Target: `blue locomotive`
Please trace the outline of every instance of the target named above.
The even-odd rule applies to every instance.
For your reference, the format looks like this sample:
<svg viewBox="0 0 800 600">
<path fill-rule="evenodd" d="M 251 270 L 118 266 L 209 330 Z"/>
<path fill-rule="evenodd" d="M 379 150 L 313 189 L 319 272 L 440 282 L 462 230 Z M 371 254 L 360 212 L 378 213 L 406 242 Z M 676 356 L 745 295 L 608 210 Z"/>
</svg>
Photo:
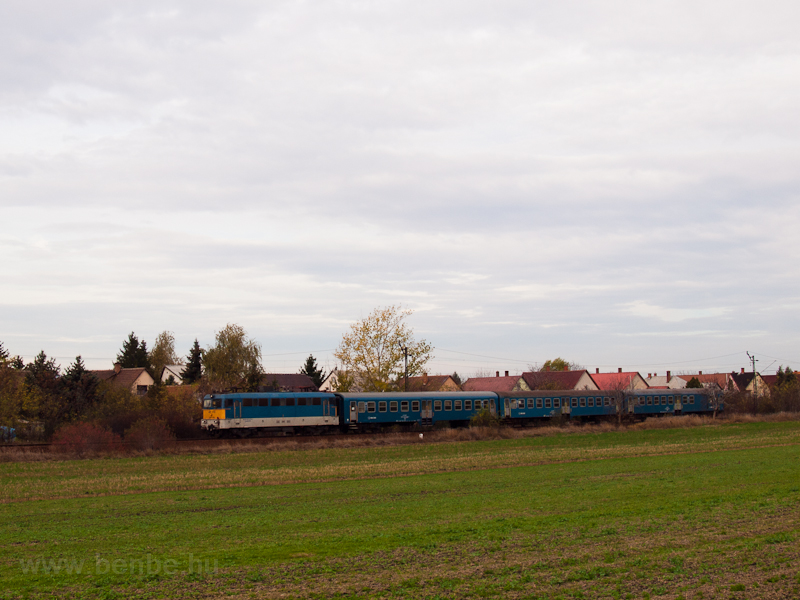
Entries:
<svg viewBox="0 0 800 600">
<path fill-rule="evenodd" d="M 267 434 L 317 434 L 338 431 L 380 431 L 391 427 L 408 428 L 428 428 L 445 421 L 453 426 L 466 426 L 473 415 L 485 409 L 511 426 L 526 426 L 564 418 L 574 421 L 594 421 L 619 418 L 620 413 L 627 420 L 666 415 L 707 414 L 723 411 L 724 407 L 719 395 L 705 389 L 648 389 L 629 392 L 614 392 L 563 390 L 499 393 L 485 392 L 369 393 L 287 392 L 213 394 L 204 398 L 202 428 L 213 434 L 244 436 Z"/>
</svg>

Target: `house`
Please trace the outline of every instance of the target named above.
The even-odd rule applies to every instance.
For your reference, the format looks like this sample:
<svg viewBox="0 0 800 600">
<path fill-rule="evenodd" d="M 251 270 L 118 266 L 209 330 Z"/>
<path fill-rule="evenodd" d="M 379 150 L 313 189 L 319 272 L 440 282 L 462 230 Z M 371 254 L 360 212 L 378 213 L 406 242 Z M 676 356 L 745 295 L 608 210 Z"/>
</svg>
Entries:
<svg viewBox="0 0 800 600">
<path fill-rule="evenodd" d="M 171 376 L 177 385 L 182 384 L 182 373 L 185 365 L 167 365 L 162 369 L 161 378 L 161 382 L 164 383 L 168 381 Z"/>
<path fill-rule="evenodd" d="M 649 388 L 662 389 L 684 389 L 689 381 L 679 376 L 672 376 L 670 371 L 667 371 L 665 376 L 659 376 L 655 373 L 649 374 L 646 380 L 645 380 Z"/>
<path fill-rule="evenodd" d="M 684 374 L 674 377 L 684 381 L 688 384 L 694 377 L 702 384 L 704 388 L 718 391 L 721 390 L 737 390 L 736 385 L 731 379 L 728 373 L 704 373 L 701 371 L 696 374 Z"/>
<path fill-rule="evenodd" d="M 266 374 L 262 376 L 259 391 L 298 392 L 314 392 L 319 391 L 317 387 L 308 375 L 302 374 Z"/>
<path fill-rule="evenodd" d="M 743 367 L 739 373 L 731 372 L 730 379 L 734 385 L 734 389 L 741 392 L 745 392 L 754 393 L 758 396 L 769 396 L 770 392 L 769 387 L 760 374 L 751 372 L 745 372 Z"/>
<path fill-rule="evenodd" d="M 141 396 L 146 394 L 148 390 L 155 382 L 145 368 L 122 368 L 118 362 L 112 370 L 95 370 L 89 371 L 98 379 L 119 386 L 128 388 L 133 393 Z"/>
<path fill-rule="evenodd" d="M 462 391 L 461 388 L 450 375 L 429 375 L 425 373 L 421 376 L 408 377 L 407 391 L 411 392 L 455 392 Z M 404 381 L 402 378 L 398 384 L 403 385 Z"/>
<path fill-rule="evenodd" d="M 341 371 L 335 367 L 327 376 L 323 381 L 319 387 L 319 391 L 332 392 L 337 391 L 339 384 L 339 380 L 341 375 Z M 363 391 L 363 387 L 360 383 L 357 375 L 353 383 L 350 387 L 349 392 L 358 393 Z"/>
<path fill-rule="evenodd" d="M 526 372 L 521 375 L 531 390 L 597 390 L 599 389 L 589 373 L 585 370 L 576 370 L 572 371 L 544 371 Z"/>
<path fill-rule="evenodd" d="M 505 371 L 505 376 L 501 376 L 498 370 L 495 377 L 484 377 L 470 378 L 461 385 L 463 391 L 500 392 L 531 391 L 530 388 L 521 375 L 509 376 L 507 371 Z"/>
<path fill-rule="evenodd" d="M 591 375 L 599 390 L 612 391 L 620 391 L 624 390 L 629 391 L 648 388 L 648 384 L 638 372 L 623 372 L 620 367 L 616 373 L 601 373 L 596 368 L 596 373 Z"/>
</svg>

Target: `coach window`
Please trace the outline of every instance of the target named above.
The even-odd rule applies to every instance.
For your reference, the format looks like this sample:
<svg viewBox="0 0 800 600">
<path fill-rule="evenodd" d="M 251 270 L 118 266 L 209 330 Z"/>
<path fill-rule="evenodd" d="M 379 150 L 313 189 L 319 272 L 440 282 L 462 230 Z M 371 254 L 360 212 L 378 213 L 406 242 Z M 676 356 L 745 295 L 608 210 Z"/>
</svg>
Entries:
<svg viewBox="0 0 800 600">
<path fill-rule="evenodd" d="M 316 406 L 320 406 L 321 404 L 321 398 L 313 398 L 313 405 Z"/>
<path fill-rule="evenodd" d="M 647 396 L 647 397 L 646 401 L 647 405 L 652 405 L 652 396 Z"/>
<path fill-rule="evenodd" d="M 464 410 L 468 411 L 472 410 L 472 400 L 465 400 L 464 403 Z"/>
<path fill-rule="evenodd" d="M 586 405 L 586 399 L 585 397 L 581 397 L 579 400 L 579 403 L 581 407 L 585 407 Z"/>
<path fill-rule="evenodd" d="M 688 397 L 687 403 L 694 404 L 694 399 L 696 398 L 692 395 Z"/>
<path fill-rule="evenodd" d="M 412 401 L 411 404 L 411 411 L 414 412 L 419 412 L 420 410 L 420 402 L 418 401 Z"/>
<path fill-rule="evenodd" d="M 391 401 L 389 407 L 390 405 L 390 412 L 397 412 L 398 410 L 398 402 L 396 401 Z"/>
<path fill-rule="evenodd" d="M 594 406 L 594 398 L 589 398 L 588 400 L 589 406 Z M 599 406 L 600 402 L 600 398 L 596 399 L 599 401 L 597 403 Z"/>
<path fill-rule="evenodd" d="M 459 411 L 463 410 L 462 409 L 462 401 L 460 400 L 455 400 L 454 403 L 454 410 Z"/>
<path fill-rule="evenodd" d="M 560 408 L 560 402 L 559 398 L 555 398 L 552 400 L 553 404 L 553 408 Z M 550 398 L 546 399 L 546 402 L 549 403 L 550 399 L 548 399 Z"/>
<path fill-rule="evenodd" d="M 362 402 L 358 402 L 358 411 L 359 413 L 363 413 L 366 411 L 365 402 L 361 401 Z"/>
<path fill-rule="evenodd" d="M 547 408 L 551 408 L 551 400 L 550 398 L 546 398 L 545 400 L 544 398 L 544 407 Z"/>
<path fill-rule="evenodd" d="M 661 396 L 661 403 L 662 405 L 666 405 L 667 403 L 667 397 L 665 396 Z"/>
<path fill-rule="evenodd" d="M 511 409 L 517 409 L 518 407 L 518 403 L 517 399 L 512 399 L 511 402 Z M 521 407 L 524 408 L 524 406 Z"/>
<path fill-rule="evenodd" d="M 408 401 L 402 401 L 401 404 L 401 412 L 408 412 L 409 410 L 409 405 Z"/>
<path fill-rule="evenodd" d="M 541 409 L 543 406 L 543 399 L 541 398 L 536 398 L 535 401 L 535 407 Z"/>
<path fill-rule="evenodd" d="M 642 396 L 638 398 L 638 404 L 640 405 L 644 405 L 646 401 L 645 397 Z"/>
<path fill-rule="evenodd" d="M 384 401 L 378 402 L 378 406 L 379 412 L 383 413 L 387 412 L 387 403 Z"/>
<path fill-rule="evenodd" d="M 452 401 L 450 400 L 445 400 L 444 403 L 444 410 L 447 411 L 451 411 L 452 409 Z"/>
<path fill-rule="evenodd" d="M 668 401 L 670 405 L 674 404 L 674 396 L 670 395 L 668 398 Z"/>
<path fill-rule="evenodd" d="M 434 401 L 434 410 L 437 411 L 441 411 L 442 409 L 442 402 L 441 400 L 438 400 Z"/>
<path fill-rule="evenodd" d="M 571 405 L 572 407 L 576 407 L 578 406 L 578 402 L 577 398 L 572 398 L 571 401 Z"/>
<path fill-rule="evenodd" d="M 376 403 L 373 401 L 369 401 L 371 402 L 367 402 L 367 412 L 371 413 L 375 413 L 376 411 Z"/>
</svg>

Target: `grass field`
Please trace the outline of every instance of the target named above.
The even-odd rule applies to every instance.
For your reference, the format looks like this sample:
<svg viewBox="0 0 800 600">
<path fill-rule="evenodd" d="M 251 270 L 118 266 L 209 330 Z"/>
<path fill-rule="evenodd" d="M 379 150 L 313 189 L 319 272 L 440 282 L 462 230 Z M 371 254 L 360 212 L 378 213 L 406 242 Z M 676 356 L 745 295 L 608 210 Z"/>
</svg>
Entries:
<svg viewBox="0 0 800 600">
<path fill-rule="evenodd" d="M 0 464 L 0 582 L 0 597 L 151 598 L 172 597 L 319 598 L 800 598 L 800 422 L 719 425 L 693 428 L 592 433 L 467 442 L 419 443 L 386 447 L 342 448 Z"/>
</svg>

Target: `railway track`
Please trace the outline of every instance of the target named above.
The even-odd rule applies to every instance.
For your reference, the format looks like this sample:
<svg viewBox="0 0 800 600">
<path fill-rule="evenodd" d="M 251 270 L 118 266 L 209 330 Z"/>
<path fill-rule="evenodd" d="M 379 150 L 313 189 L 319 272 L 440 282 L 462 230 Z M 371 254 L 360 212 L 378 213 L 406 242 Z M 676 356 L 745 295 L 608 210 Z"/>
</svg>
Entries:
<svg viewBox="0 0 800 600">
<path fill-rule="evenodd" d="M 239 446 L 265 446 L 286 444 L 290 443 L 304 445 L 321 441 L 354 440 L 366 437 L 377 439 L 384 437 L 391 437 L 395 440 L 408 438 L 410 440 L 420 437 L 418 432 L 400 432 L 398 433 L 376 433 L 346 434 L 339 433 L 314 436 L 306 435 L 267 436 L 261 437 L 231 438 L 195 438 L 175 440 L 172 444 L 178 447 L 186 447 L 197 446 L 209 448 Z M 49 443 L 6 443 L 0 445 L 0 457 L 4 454 L 40 454 L 59 453 L 64 449 L 64 445 Z M 131 442 L 122 441 L 114 444 L 112 448 L 104 447 L 103 450 L 107 450 L 123 452 L 130 448 Z"/>
</svg>

